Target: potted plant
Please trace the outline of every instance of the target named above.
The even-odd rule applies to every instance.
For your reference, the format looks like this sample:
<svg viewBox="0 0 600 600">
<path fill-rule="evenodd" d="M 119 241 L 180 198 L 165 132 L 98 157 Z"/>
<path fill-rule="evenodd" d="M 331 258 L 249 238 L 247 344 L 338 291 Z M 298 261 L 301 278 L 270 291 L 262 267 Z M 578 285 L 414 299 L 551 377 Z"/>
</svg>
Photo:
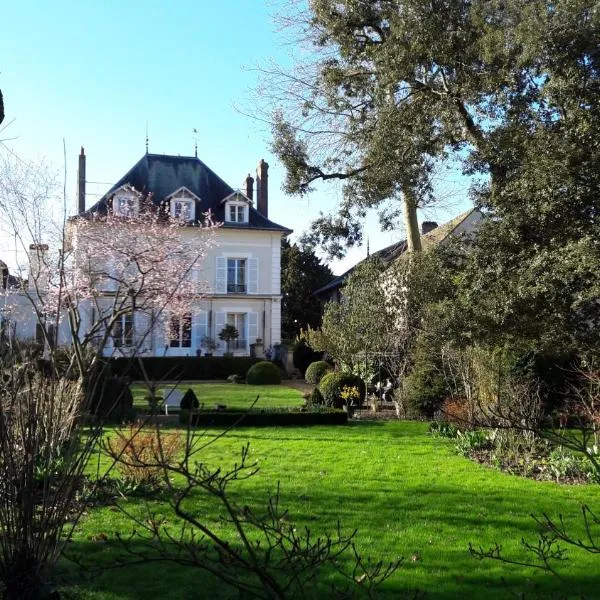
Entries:
<svg viewBox="0 0 600 600">
<path fill-rule="evenodd" d="M 218 344 L 213 339 L 208 336 L 204 336 L 201 341 L 201 347 L 205 349 L 204 356 L 210 357 L 214 351 L 218 348 Z"/>
<path fill-rule="evenodd" d="M 235 340 L 239 337 L 239 333 L 237 329 L 231 324 L 227 324 L 221 331 L 218 335 L 219 339 L 225 341 L 226 343 L 227 350 L 225 354 L 230 355 L 232 354 L 230 347 L 231 347 L 231 342 Z"/>
</svg>

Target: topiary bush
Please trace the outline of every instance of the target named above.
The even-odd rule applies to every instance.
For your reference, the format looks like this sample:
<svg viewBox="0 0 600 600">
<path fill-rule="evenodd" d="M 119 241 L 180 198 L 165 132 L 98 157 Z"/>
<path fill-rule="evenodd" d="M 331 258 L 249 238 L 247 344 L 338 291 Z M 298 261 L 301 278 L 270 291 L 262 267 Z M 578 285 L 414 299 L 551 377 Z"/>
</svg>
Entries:
<svg viewBox="0 0 600 600">
<path fill-rule="evenodd" d="M 307 383 L 318 384 L 321 380 L 325 374 L 332 370 L 331 365 L 324 361 L 314 361 L 307 367 L 305 375 L 305 380 Z"/>
<path fill-rule="evenodd" d="M 306 404 L 308 407 L 319 406 L 324 406 L 325 402 L 323 396 L 316 386 L 311 393 L 310 393 L 306 399 Z"/>
<path fill-rule="evenodd" d="M 188 388 L 188 389 L 185 393 L 180 402 L 180 409 L 185 410 L 191 410 L 195 409 L 199 407 L 199 402 L 195 393 L 192 388 Z"/>
<path fill-rule="evenodd" d="M 345 403 L 342 397 L 342 390 L 345 388 L 357 387 L 359 392 L 360 400 L 364 399 L 366 387 L 364 381 L 359 377 L 350 373 L 336 372 L 325 374 L 321 380 L 319 385 L 319 389 L 323 397 L 326 406 L 341 408 Z"/>
<path fill-rule="evenodd" d="M 252 385 L 257 385 L 280 384 L 282 379 L 281 370 L 276 365 L 269 361 L 261 361 L 250 368 L 247 373 L 246 378 L 247 384 Z"/>
<path fill-rule="evenodd" d="M 86 393 L 89 399 L 90 412 L 92 416 L 108 422 L 120 423 L 134 419 L 133 402 L 133 397 L 129 387 L 129 381 L 125 378 L 112 377 L 103 373 L 92 382 L 88 382 Z"/>
</svg>

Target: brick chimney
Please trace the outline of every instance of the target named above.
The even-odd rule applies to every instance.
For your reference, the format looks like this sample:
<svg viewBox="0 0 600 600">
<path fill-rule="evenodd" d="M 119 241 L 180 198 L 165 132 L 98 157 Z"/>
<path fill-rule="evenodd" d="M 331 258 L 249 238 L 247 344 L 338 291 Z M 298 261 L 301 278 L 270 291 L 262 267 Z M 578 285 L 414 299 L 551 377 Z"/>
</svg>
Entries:
<svg viewBox="0 0 600 600">
<path fill-rule="evenodd" d="M 81 215 L 85 213 L 86 197 L 86 158 L 83 146 L 81 150 L 79 157 L 78 170 L 78 214 Z"/>
<path fill-rule="evenodd" d="M 421 231 L 421 235 L 424 235 L 430 232 L 438 227 L 438 223 L 437 222 L 429 221 L 424 221 L 423 223 L 422 221 Z"/>
<path fill-rule="evenodd" d="M 268 218 L 268 171 L 269 165 L 262 158 L 257 167 L 257 209 L 264 217 Z"/>
<path fill-rule="evenodd" d="M 254 191 L 253 189 L 254 183 L 254 179 L 249 173 L 248 175 L 245 179 L 244 184 L 244 192 L 247 197 L 252 201 L 253 201 L 253 195 Z"/>
</svg>

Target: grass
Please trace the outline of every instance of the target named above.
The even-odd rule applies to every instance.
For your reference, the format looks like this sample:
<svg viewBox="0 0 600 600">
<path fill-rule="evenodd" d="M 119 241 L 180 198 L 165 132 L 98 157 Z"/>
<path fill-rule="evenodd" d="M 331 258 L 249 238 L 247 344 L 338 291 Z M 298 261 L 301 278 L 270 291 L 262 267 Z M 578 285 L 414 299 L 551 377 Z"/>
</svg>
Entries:
<svg viewBox="0 0 600 600">
<path fill-rule="evenodd" d="M 455 454 L 451 442 L 426 435 L 426 424 L 405 422 L 376 423 L 360 422 L 344 427 L 245 429 L 231 432 L 204 450 L 203 459 L 213 465 L 232 465 L 239 457 L 240 448 L 249 440 L 252 458 L 260 465 L 259 475 L 238 484 L 232 496 L 242 505 L 261 507 L 281 481 L 281 504 L 289 509 L 290 519 L 298 529 L 306 526 L 316 533 L 334 530 L 339 519 L 345 532 L 357 529 L 357 545 L 367 555 L 388 560 L 403 556 L 406 563 L 383 588 L 384 597 L 399 598 L 407 590 L 420 589 L 433 599 L 513 597 L 501 581 L 531 596 L 536 585 L 541 598 L 556 592 L 560 582 L 544 573 L 528 568 L 472 559 L 468 552 L 468 542 L 487 547 L 498 541 L 509 555 L 521 561 L 525 557 L 519 543 L 521 538 L 535 540 L 537 528 L 530 514 L 565 515 L 568 527 L 582 535 L 579 508 L 583 502 L 598 507 L 600 492 L 599 486 L 567 486 L 518 478 L 483 467 Z M 144 598 L 151 595 L 156 598 L 234 597 L 220 584 L 198 570 L 160 563 L 106 572 L 91 582 L 67 589 L 76 597 L 103 600 Z M 114 541 L 115 533 L 129 534 L 135 524 L 113 508 L 93 509 L 80 526 L 69 549 L 97 565 L 114 560 L 114 546 L 103 541 L 103 535 Z M 570 593 L 582 593 L 590 598 L 597 597 L 600 573 L 593 555 L 574 552 L 560 568 Z M 123 502 L 124 507 L 139 519 L 147 519 L 154 510 L 176 524 L 166 504 L 130 500 Z M 230 536 L 217 507 L 198 496 L 197 509 L 202 518 L 225 536 Z"/>
<path fill-rule="evenodd" d="M 217 404 L 225 405 L 229 408 L 249 408 L 256 400 L 255 408 L 278 408 L 302 406 L 303 400 L 301 392 L 295 389 L 281 385 L 274 385 L 254 386 L 243 384 L 211 383 L 198 383 L 194 384 L 181 384 L 176 387 L 184 391 L 191 387 L 194 391 L 200 403 L 203 403 L 205 408 L 210 408 Z M 138 408 L 147 408 L 148 404 L 145 398 L 147 391 L 143 386 L 137 384 L 132 386 L 132 392 L 134 400 L 134 405 Z M 171 387 L 166 385 L 160 387 Z"/>
</svg>

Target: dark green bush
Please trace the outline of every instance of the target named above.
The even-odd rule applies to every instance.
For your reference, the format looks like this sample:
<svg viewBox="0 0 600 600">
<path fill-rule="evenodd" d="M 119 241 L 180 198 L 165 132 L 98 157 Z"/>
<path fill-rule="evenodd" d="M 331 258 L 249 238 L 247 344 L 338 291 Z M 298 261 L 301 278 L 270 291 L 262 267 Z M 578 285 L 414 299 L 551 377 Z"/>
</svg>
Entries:
<svg viewBox="0 0 600 600">
<path fill-rule="evenodd" d="M 234 409 L 219 411 L 181 411 L 180 416 L 180 422 L 187 425 L 202 426 L 228 427 L 233 425 L 238 426 L 297 426 L 320 425 L 338 425 L 347 424 L 348 416 L 345 411 L 321 407 L 309 410 L 283 409 L 254 410 L 248 411 Z"/>
<path fill-rule="evenodd" d="M 252 385 L 280 384 L 282 379 L 282 374 L 280 369 L 276 365 L 269 361 L 261 361 L 250 368 L 247 373 L 246 378 L 247 384 Z"/>
<path fill-rule="evenodd" d="M 436 367 L 432 365 L 427 361 L 423 361 L 416 364 L 411 374 L 404 378 L 403 383 L 403 393 L 409 414 L 413 416 L 424 416 L 431 419 L 441 406 L 448 394 L 448 390 L 445 380 Z"/>
<path fill-rule="evenodd" d="M 192 388 L 188 388 L 180 402 L 180 409 L 185 410 L 191 410 L 199 407 L 199 402 Z"/>
<path fill-rule="evenodd" d="M 326 405 L 323 396 L 316 386 L 311 393 L 307 396 L 306 403 L 308 407 L 322 406 Z"/>
<path fill-rule="evenodd" d="M 342 390 L 346 387 L 354 387 L 358 388 L 359 394 L 359 405 L 365 395 L 365 391 L 366 387 L 364 381 L 359 377 L 350 373 L 335 372 L 328 373 L 320 380 L 319 389 L 323 397 L 325 405 L 330 407 L 341 408 L 345 403 L 341 396 Z"/>
<path fill-rule="evenodd" d="M 134 380 L 145 379 L 139 364 L 141 360 L 149 378 L 154 381 L 167 380 L 213 380 L 218 379 L 225 380 L 229 375 L 234 374 L 244 377 L 252 365 L 259 363 L 260 359 L 248 357 L 146 357 L 133 361 L 128 358 L 116 358 L 109 361 L 115 375 L 127 376 Z"/>
<path fill-rule="evenodd" d="M 326 373 L 332 370 L 332 368 L 330 364 L 324 361 L 315 361 L 310 364 L 306 370 L 305 374 L 305 378 L 306 382 L 314 384 L 318 384 Z"/>
</svg>

